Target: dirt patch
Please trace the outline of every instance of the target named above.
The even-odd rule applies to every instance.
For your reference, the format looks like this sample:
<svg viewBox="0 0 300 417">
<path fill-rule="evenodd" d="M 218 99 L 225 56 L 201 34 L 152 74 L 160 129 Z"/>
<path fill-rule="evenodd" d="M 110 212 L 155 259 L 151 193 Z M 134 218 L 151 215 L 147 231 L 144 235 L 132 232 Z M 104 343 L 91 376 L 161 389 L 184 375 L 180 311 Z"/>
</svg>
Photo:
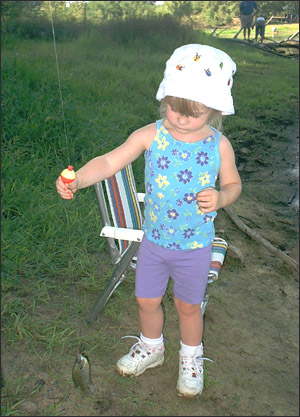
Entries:
<svg viewBox="0 0 300 417">
<path fill-rule="evenodd" d="M 2 340 L 2 360 L 6 384 L 2 395 L 11 398 L 11 403 L 23 390 L 26 400 L 14 406 L 14 415 L 116 416 L 123 415 L 171 415 L 222 416 L 226 415 L 297 416 L 299 411 L 298 346 L 298 273 L 288 268 L 283 262 L 238 229 L 221 209 L 216 220 L 216 234 L 240 249 L 243 255 L 243 261 L 229 253 L 218 281 L 208 287 L 210 297 L 205 316 L 205 330 L 204 335 L 205 355 L 215 361 L 206 365 L 205 372 L 206 377 L 204 392 L 200 398 L 188 400 L 176 396 L 179 341 L 178 321 L 174 307 L 170 301 L 171 291 L 167 293 L 164 305 L 165 316 L 166 358 L 164 366 L 150 370 L 137 378 L 124 378 L 115 373 L 115 363 L 127 350 L 132 343 L 132 339 L 119 339 L 126 334 L 138 334 L 139 330 L 133 292 L 134 277 L 131 273 L 121 285 L 120 291 L 129 291 L 128 308 L 125 313 L 119 315 L 117 323 L 105 310 L 95 324 L 87 326 L 77 318 L 78 326 L 86 335 L 96 332 L 105 333 L 106 347 L 96 346 L 91 350 L 92 376 L 97 389 L 96 395 L 89 398 L 82 398 L 79 392 L 74 389 L 71 378 L 72 356 L 63 358 L 59 356 L 50 363 L 42 352 L 28 353 L 28 346 L 20 344 L 11 351 L 9 341 Z M 255 145 L 241 146 L 236 154 L 244 188 L 242 196 L 233 206 L 234 210 L 246 224 L 274 245 L 299 261 L 298 248 L 298 216 L 299 206 L 298 183 L 298 124 L 280 137 L 281 131 L 276 131 L 276 140 L 270 141 L 263 156 Z M 40 308 L 39 314 L 48 316 L 55 313 L 59 300 L 53 298 L 51 303 Z M 12 392 L 10 388 L 21 375 L 23 383 L 19 387 L 19 392 Z M 116 294 L 109 302 L 112 308 L 118 308 L 118 298 Z"/>
</svg>

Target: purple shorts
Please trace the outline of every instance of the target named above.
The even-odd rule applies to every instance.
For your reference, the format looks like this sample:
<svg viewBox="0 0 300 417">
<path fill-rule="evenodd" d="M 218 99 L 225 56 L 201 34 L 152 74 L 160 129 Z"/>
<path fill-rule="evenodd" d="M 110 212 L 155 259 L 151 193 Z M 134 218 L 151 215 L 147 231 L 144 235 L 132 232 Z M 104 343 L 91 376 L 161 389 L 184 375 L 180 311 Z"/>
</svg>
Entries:
<svg viewBox="0 0 300 417">
<path fill-rule="evenodd" d="M 185 250 L 166 249 L 154 243 L 143 237 L 137 256 L 135 288 L 135 296 L 143 298 L 155 298 L 164 296 L 170 276 L 174 282 L 173 291 L 175 296 L 182 301 L 191 304 L 200 304 L 203 300 L 208 278 L 211 260 L 211 245 L 204 248 Z"/>
</svg>

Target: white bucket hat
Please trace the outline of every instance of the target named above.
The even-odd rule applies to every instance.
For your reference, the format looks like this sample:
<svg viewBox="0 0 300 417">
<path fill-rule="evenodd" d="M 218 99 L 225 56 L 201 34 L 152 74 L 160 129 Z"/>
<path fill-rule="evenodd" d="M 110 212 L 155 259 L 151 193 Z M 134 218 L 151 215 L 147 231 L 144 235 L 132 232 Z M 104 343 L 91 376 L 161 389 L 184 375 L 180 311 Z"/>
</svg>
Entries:
<svg viewBox="0 0 300 417">
<path fill-rule="evenodd" d="M 231 90 L 233 83 L 233 75 L 236 71 L 236 64 L 225 52 L 206 45 L 196 44 L 189 44 L 176 49 L 166 63 L 164 77 L 157 92 L 156 98 L 160 101 L 166 96 L 170 96 L 182 98 L 198 102 L 208 107 L 221 111 L 223 115 L 227 115 L 234 114 L 233 100 L 231 94 Z"/>
</svg>

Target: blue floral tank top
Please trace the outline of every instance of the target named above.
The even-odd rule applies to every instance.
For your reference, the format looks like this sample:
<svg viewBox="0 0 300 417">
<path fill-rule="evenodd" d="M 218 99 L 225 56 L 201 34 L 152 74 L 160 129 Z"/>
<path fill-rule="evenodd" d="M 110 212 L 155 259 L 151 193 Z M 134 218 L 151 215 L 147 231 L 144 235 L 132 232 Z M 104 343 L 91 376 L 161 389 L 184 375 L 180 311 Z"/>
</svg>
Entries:
<svg viewBox="0 0 300 417">
<path fill-rule="evenodd" d="M 193 143 L 187 143 L 174 139 L 168 131 L 162 124 L 163 119 L 156 122 L 157 128 L 156 135 L 149 150 L 145 152 L 145 204 L 143 229 L 147 239 L 165 248 L 177 250 L 195 249 L 205 247 L 211 244 L 214 238 L 214 221 L 218 212 L 202 213 L 196 202 L 196 194 L 206 187 L 215 187 L 220 165 L 220 158 L 219 145 L 221 133 L 212 127 L 214 134 L 200 141 Z"/>
</svg>

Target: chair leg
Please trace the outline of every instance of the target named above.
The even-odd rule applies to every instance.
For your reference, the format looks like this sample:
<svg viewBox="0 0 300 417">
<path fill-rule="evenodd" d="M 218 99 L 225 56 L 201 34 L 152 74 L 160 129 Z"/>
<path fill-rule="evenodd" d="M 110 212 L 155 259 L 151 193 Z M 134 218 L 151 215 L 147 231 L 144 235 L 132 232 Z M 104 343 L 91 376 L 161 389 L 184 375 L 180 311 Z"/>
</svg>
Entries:
<svg viewBox="0 0 300 417">
<path fill-rule="evenodd" d="M 201 304 L 201 308 L 202 316 L 204 317 L 205 312 L 209 298 L 209 296 L 207 292 L 207 289 L 204 296 L 204 298 Z"/>
<path fill-rule="evenodd" d="M 98 298 L 95 303 L 86 319 L 89 324 L 93 323 L 97 318 L 106 303 L 113 293 L 114 291 L 124 278 L 124 274 L 129 266 L 131 261 L 137 250 L 141 242 L 132 242 L 123 254 L 120 260 L 117 264 L 109 281 L 102 294 Z"/>
</svg>

